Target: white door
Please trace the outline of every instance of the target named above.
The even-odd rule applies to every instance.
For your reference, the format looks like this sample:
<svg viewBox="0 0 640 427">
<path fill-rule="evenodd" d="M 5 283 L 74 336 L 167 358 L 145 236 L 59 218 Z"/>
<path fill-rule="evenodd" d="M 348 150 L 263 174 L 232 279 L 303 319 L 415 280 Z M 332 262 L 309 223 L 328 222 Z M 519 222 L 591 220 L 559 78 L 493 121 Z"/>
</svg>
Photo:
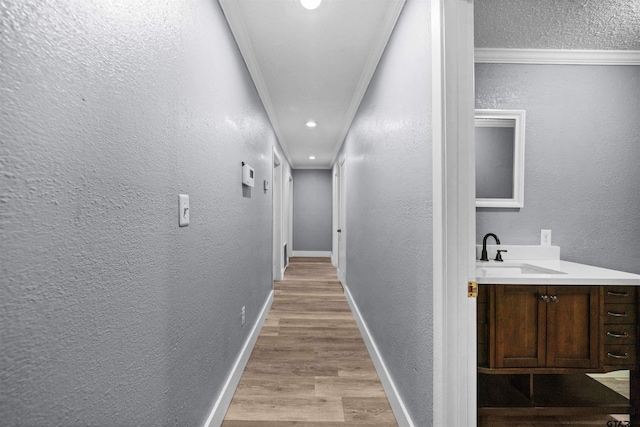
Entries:
<svg viewBox="0 0 640 427">
<path fill-rule="evenodd" d="M 338 190 L 339 193 L 338 198 L 339 201 L 338 216 L 338 278 L 344 285 L 346 278 L 346 167 L 345 160 L 343 160 L 339 167 Z"/>
</svg>

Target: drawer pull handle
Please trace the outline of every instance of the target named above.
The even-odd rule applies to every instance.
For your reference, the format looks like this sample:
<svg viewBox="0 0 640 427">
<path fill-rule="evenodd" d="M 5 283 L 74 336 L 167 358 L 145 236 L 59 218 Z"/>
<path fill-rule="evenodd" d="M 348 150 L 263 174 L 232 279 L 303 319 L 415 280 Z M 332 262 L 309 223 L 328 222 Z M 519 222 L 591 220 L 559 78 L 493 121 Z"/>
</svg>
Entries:
<svg viewBox="0 0 640 427">
<path fill-rule="evenodd" d="M 607 336 L 618 338 L 625 338 L 629 336 L 626 332 L 625 332 L 621 334 L 609 331 L 607 332 Z"/>
<path fill-rule="evenodd" d="M 618 313 L 609 311 L 607 314 L 610 316 L 615 317 L 628 317 L 628 314 L 626 312 L 622 313 Z"/>
<path fill-rule="evenodd" d="M 624 353 L 624 355 L 620 355 L 609 352 L 607 353 L 607 357 L 611 358 L 620 359 L 627 359 L 629 358 L 629 354 L 628 353 Z"/>
<path fill-rule="evenodd" d="M 626 297 L 630 295 L 629 294 L 628 292 L 623 292 L 607 291 L 607 295 L 610 296 L 622 297 Z"/>
</svg>

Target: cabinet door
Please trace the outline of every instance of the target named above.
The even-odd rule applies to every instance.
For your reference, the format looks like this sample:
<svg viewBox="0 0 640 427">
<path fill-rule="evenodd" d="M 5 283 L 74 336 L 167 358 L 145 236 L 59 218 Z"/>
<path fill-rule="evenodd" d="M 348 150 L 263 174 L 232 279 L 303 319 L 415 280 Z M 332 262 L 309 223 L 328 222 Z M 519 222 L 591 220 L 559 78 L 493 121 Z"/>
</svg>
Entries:
<svg viewBox="0 0 640 427">
<path fill-rule="evenodd" d="M 597 368 L 599 364 L 599 341 L 600 286 L 547 286 L 547 293 L 550 297 L 547 307 L 547 366 L 558 368 Z"/>
<path fill-rule="evenodd" d="M 495 306 L 495 368 L 545 367 L 546 340 L 546 305 L 539 297 L 545 294 L 546 286 L 516 285 L 496 285 Z"/>
</svg>

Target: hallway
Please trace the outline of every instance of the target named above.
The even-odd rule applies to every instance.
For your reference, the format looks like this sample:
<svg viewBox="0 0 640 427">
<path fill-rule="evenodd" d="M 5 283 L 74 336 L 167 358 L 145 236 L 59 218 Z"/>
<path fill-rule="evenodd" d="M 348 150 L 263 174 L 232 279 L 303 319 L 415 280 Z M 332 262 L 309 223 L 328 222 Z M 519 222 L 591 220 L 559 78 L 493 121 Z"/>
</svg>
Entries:
<svg viewBox="0 0 640 427">
<path fill-rule="evenodd" d="M 280 426 L 286 427 L 295 425 L 314 426 L 342 425 L 397 426 L 396 421 L 372 362 L 336 275 L 336 270 L 327 258 L 292 258 L 283 280 L 274 283 L 274 301 L 224 420 L 223 427 Z"/>
</svg>

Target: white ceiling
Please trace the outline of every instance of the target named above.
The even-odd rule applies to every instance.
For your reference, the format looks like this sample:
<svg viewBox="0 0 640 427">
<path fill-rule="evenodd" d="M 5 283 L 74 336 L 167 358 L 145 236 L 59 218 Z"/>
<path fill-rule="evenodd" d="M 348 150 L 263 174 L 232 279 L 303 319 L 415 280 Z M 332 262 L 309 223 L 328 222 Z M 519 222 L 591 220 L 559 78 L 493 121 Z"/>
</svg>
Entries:
<svg viewBox="0 0 640 427">
<path fill-rule="evenodd" d="M 293 168 L 330 168 L 334 162 L 403 6 L 405 0 L 324 0 L 316 10 L 306 10 L 298 0 L 219 0 L 226 17 L 281 145 Z M 316 128 L 309 128 L 304 124 L 310 120 L 318 122 Z M 308 159 L 313 155 L 315 160 Z"/>
</svg>

